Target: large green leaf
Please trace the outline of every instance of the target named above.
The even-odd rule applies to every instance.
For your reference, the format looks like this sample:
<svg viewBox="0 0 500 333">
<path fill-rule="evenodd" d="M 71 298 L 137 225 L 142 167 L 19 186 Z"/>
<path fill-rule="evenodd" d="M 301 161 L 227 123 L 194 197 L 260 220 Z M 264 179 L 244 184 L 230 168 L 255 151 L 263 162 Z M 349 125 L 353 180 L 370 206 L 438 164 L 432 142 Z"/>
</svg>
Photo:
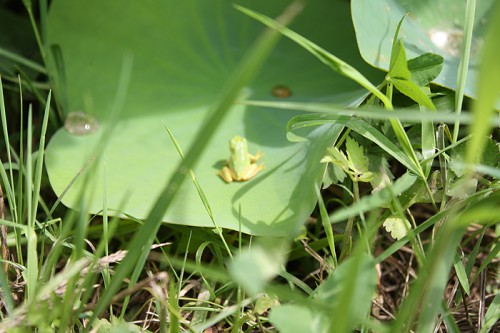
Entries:
<svg viewBox="0 0 500 333">
<path fill-rule="evenodd" d="M 82 136 L 73 135 L 63 128 L 55 134 L 47 149 L 46 164 L 52 187 L 65 205 L 77 209 L 78 194 L 83 186 L 94 186 L 90 211 L 98 214 L 106 197 L 108 207 L 141 218 L 145 216 L 181 158 L 164 128 L 164 124 L 170 129 L 183 149 L 189 147 L 207 112 L 217 99 L 221 88 L 247 49 L 263 29 L 262 25 L 234 9 L 227 1 L 217 0 L 159 1 L 82 1 L 52 1 L 48 24 L 47 54 L 60 48 L 64 65 L 65 78 L 52 57 L 49 61 L 49 70 L 61 92 L 65 93 L 63 112 L 83 111 L 96 117 L 100 125 L 95 133 Z M 213 137 L 194 170 L 219 226 L 238 230 L 241 210 L 241 231 L 256 234 L 281 235 L 296 231 L 315 206 L 315 187 L 321 179 L 323 165 L 319 162 L 326 148 L 342 128 L 336 125 L 319 127 L 310 133 L 314 140 L 296 143 L 286 141 L 286 122 L 298 112 L 279 111 L 269 108 L 235 105 L 219 130 Z M 274 88 L 280 84 L 291 91 L 290 101 L 321 101 L 348 104 L 360 98 L 364 93 L 357 84 L 335 74 L 300 47 L 289 41 L 282 40 L 254 83 L 246 89 L 242 97 L 272 101 L 284 98 Z M 345 1 L 312 1 L 291 27 L 351 63 L 370 77 L 380 80 L 382 76 L 364 64 L 357 52 L 348 5 Z M 216 173 L 229 156 L 228 140 L 236 134 L 247 138 L 251 154 L 260 151 L 265 169 L 248 182 L 225 184 Z M 165 222 L 197 226 L 213 226 L 193 184 L 185 182 L 164 218 Z M 133 67 L 128 93 L 119 119 L 110 124 L 109 109 L 113 102 L 123 60 L 126 55 L 133 55 Z M 94 175 L 88 182 L 81 175 L 64 194 L 67 187 L 93 154 L 111 124 L 114 132 L 107 143 L 103 158 L 86 167 Z M 244 4 L 267 15 L 276 16 L 289 2 L 284 0 L 269 1 L 259 0 Z"/>
<path fill-rule="evenodd" d="M 446 0 L 434 1 L 424 0 L 420 1 L 390 0 L 373 1 L 369 0 L 352 0 L 352 15 L 359 47 L 361 54 L 366 61 L 374 66 L 387 70 L 389 65 L 392 40 L 398 23 L 405 14 L 409 13 L 402 25 L 400 35 L 404 39 L 408 60 L 427 52 L 433 52 L 444 57 L 443 69 L 439 76 L 434 80 L 435 83 L 455 90 L 462 43 L 466 1 Z M 465 94 L 472 97 L 476 97 L 475 84 L 477 73 L 478 57 L 482 42 L 483 30 L 488 20 L 487 15 L 495 0 L 484 0 L 477 2 L 476 16 L 467 84 L 465 88 Z"/>
</svg>

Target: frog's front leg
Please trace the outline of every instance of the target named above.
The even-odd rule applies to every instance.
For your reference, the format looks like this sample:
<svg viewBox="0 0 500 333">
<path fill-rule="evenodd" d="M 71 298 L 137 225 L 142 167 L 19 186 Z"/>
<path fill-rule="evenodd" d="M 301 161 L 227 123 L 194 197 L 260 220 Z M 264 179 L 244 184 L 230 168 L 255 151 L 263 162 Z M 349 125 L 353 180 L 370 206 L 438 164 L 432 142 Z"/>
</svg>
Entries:
<svg viewBox="0 0 500 333">
<path fill-rule="evenodd" d="M 248 155 L 250 159 L 250 162 L 253 163 L 254 163 L 262 157 L 262 154 L 259 152 L 258 151 L 255 155 L 249 154 Z"/>
</svg>

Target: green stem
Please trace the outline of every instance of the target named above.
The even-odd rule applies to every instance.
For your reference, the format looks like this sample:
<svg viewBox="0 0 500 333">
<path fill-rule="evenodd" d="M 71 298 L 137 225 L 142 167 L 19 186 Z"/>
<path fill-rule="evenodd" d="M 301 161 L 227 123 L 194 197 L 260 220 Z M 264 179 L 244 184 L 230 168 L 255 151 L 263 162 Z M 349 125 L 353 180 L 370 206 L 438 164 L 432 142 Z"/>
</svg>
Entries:
<svg viewBox="0 0 500 333">
<path fill-rule="evenodd" d="M 343 237 L 343 244 L 340 256 L 339 261 L 341 261 L 349 255 L 352 245 L 352 231 L 354 223 L 354 217 L 350 217 L 347 222 Z M 353 195 L 354 193 L 353 203 L 358 202 L 360 198 L 359 189 L 359 185 L 356 174 L 355 176 L 350 175 L 353 182 Z"/>
</svg>

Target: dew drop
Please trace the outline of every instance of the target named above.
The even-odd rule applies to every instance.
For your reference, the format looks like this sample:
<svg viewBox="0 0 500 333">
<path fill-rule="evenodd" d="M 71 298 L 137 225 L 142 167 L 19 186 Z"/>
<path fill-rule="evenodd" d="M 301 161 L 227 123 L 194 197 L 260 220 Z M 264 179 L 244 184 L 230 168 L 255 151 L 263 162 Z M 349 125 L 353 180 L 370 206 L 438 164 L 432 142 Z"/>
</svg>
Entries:
<svg viewBox="0 0 500 333">
<path fill-rule="evenodd" d="M 96 118 L 89 114 L 82 112 L 72 112 L 68 113 L 67 117 L 64 124 L 65 129 L 71 134 L 81 136 L 93 133 L 99 128 L 99 124 Z"/>
<path fill-rule="evenodd" d="M 291 96 L 292 95 L 292 91 L 287 87 L 283 85 L 277 85 L 273 87 L 272 91 L 272 95 L 279 98 L 287 98 Z"/>
</svg>

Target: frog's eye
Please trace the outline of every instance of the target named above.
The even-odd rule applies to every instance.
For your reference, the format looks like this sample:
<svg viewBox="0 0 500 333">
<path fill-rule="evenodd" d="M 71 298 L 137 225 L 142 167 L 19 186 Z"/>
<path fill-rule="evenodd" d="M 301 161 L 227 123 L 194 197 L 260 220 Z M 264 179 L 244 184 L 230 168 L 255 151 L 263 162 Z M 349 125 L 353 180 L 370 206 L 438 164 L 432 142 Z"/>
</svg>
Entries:
<svg viewBox="0 0 500 333">
<path fill-rule="evenodd" d="M 292 95 L 292 91 L 287 87 L 283 85 L 277 85 L 273 87 L 272 91 L 272 95 L 279 98 L 287 98 L 291 96 Z"/>
</svg>

